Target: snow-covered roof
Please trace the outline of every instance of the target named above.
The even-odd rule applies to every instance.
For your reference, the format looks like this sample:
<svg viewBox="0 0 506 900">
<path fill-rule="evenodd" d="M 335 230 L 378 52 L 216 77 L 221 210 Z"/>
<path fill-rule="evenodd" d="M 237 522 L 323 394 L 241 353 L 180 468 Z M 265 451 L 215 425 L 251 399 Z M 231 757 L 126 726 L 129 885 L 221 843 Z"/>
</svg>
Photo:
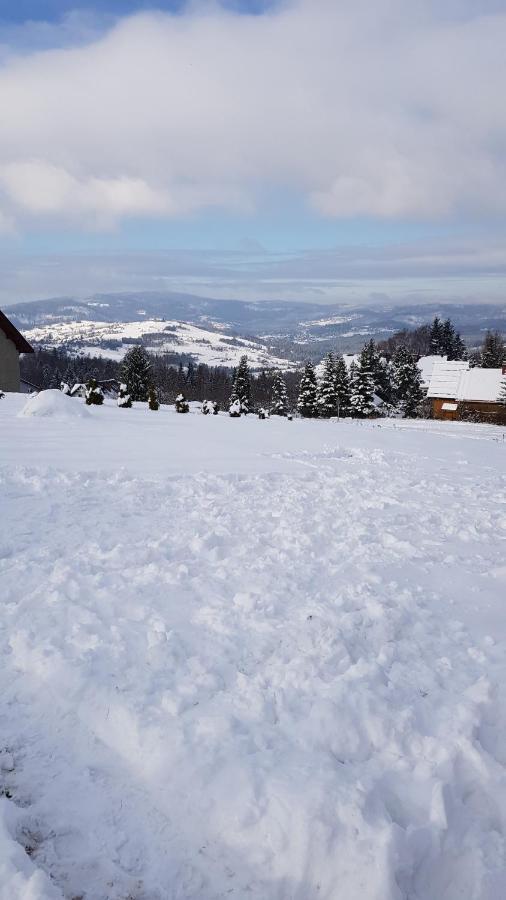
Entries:
<svg viewBox="0 0 506 900">
<path fill-rule="evenodd" d="M 501 369 L 469 368 L 468 362 L 442 361 L 434 366 L 429 385 L 428 398 L 446 398 L 459 401 L 496 402 L 500 393 L 504 377 Z"/>
<path fill-rule="evenodd" d="M 469 370 L 469 363 L 466 361 L 450 361 L 440 358 L 440 360 L 434 364 L 430 378 L 427 396 L 430 398 L 456 398 L 461 376 L 465 372 Z"/>
<path fill-rule="evenodd" d="M 431 355 L 420 357 L 417 364 L 421 374 L 423 387 L 427 388 L 429 384 L 435 365 L 439 363 L 447 361 L 447 356 Z"/>
<path fill-rule="evenodd" d="M 463 373 L 459 383 L 456 399 L 466 401 L 496 402 L 498 398 L 501 390 L 503 377 L 501 368 L 494 369 L 478 368 L 473 368 Z"/>
</svg>

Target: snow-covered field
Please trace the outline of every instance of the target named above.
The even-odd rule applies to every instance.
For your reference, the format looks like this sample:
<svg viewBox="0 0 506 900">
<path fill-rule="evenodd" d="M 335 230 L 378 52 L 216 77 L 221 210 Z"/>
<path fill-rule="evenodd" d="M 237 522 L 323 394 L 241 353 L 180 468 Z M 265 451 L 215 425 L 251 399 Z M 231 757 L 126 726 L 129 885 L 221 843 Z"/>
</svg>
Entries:
<svg viewBox="0 0 506 900">
<path fill-rule="evenodd" d="M 82 401 L 62 397 L 58 415 L 18 416 L 27 398 L 8 394 L 0 403 L 0 788 L 0 899 L 8 900 L 219 900 L 498 900 L 506 895 L 506 448 L 504 429 L 454 423 L 352 423 L 243 419 L 119 409 L 112 404 L 70 417 L 66 410 Z"/>
<path fill-rule="evenodd" d="M 196 361 L 210 365 L 232 367 L 238 365 L 242 355 L 247 354 L 252 368 L 279 368 L 286 370 L 297 367 L 295 363 L 278 357 L 263 343 L 236 336 L 223 330 L 208 329 L 185 322 L 156 319 L 146 319 L 141 321 L 124 322 L 78 321 L 50 323 L 24 330 L 25 338 L 35 346 L 50 347 L 63 347 L 113 359 L 121 360 L 134 342 L 142 338 L 147 349 L 157 353 L 168 352 L 191 355 Z M 118 342 L 118 347 L 107 346 L 107 342 Z"/>
</svg>

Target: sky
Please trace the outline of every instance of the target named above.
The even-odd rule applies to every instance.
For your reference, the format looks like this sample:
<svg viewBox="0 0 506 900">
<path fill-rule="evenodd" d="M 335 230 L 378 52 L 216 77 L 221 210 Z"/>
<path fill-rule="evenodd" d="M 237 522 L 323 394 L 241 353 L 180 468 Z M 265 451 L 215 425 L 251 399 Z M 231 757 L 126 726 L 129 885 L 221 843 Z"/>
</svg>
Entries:
<svg viewBox="0 0 506 900">
<path fill-rule="evenodd" d="M 54 296 L 84 296 L 98 291 L 170 289 L 227 298 L 356 302 L 505 302 L 506 268 L 506 53 L 506 0 L 231 0 L 227 2 L 168 0 L 154 4 L 132 0 L 92 0 L 78 5 L 61 0 L 0 0 L 0 302 L 4 304 Z"/>
</svg>

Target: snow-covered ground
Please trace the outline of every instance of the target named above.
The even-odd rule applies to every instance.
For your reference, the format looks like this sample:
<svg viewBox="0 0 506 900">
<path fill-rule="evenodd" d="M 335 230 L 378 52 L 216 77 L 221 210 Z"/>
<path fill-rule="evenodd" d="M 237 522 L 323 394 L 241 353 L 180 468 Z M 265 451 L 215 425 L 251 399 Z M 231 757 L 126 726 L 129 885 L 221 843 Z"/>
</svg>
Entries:
<svg viewBox="0 0 506 900">
<path fill-rule="evenodd" d="M 223 327 L 217 329 L 208 329 L 185 322 L 160 319 L 147 319 L 140 321 L 125 322 L 79 321 L 50 323 L 24 330 L 25 337 L 31 344 L 46 347 L 63 347 L 113 359 L 121 360 L 134 342 L 142 338 L 147 349 L 157 353 L 166 352 L 192 355 L 196 361 L 210 365 L 232 367 L 237 365 L 242 355 L 247 353 L 251 368 L 280 368 L 284 370 L 297 367 L 295 363 L 277 357 L 265 344 L 225 332 Z M 119 347 L 106 346 L 111 342 L 119 342 Z"/>
<path fill-rule="evenodd" d="M 105 405 L 79 417 L 66 414 L 77 399 L 64 398 L 44 415 L 18 416 L 27 398 L 8 394 L 0 403 L 0 787 L 0 900 L 222 900 L 498 900 L 506 895 L 506 446 L 503 429 L 456 423 L 363 423 L 217 417 Z"/>
</svg>

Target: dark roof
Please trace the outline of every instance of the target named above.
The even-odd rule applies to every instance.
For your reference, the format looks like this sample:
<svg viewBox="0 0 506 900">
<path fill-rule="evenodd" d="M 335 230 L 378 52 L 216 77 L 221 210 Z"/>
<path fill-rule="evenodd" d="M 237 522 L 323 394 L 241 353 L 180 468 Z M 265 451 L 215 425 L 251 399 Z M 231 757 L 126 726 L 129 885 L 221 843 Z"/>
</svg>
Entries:
<svg viewBox="0 0 506 900">
<path fill-rule="evenodd" d="M 34 351 L 30 344 L 25 339 L 8 318 L 0 311 L 0 328 L 5 334 L 15 345 L 19 353 L 33 353 Z"/>
</svg>

